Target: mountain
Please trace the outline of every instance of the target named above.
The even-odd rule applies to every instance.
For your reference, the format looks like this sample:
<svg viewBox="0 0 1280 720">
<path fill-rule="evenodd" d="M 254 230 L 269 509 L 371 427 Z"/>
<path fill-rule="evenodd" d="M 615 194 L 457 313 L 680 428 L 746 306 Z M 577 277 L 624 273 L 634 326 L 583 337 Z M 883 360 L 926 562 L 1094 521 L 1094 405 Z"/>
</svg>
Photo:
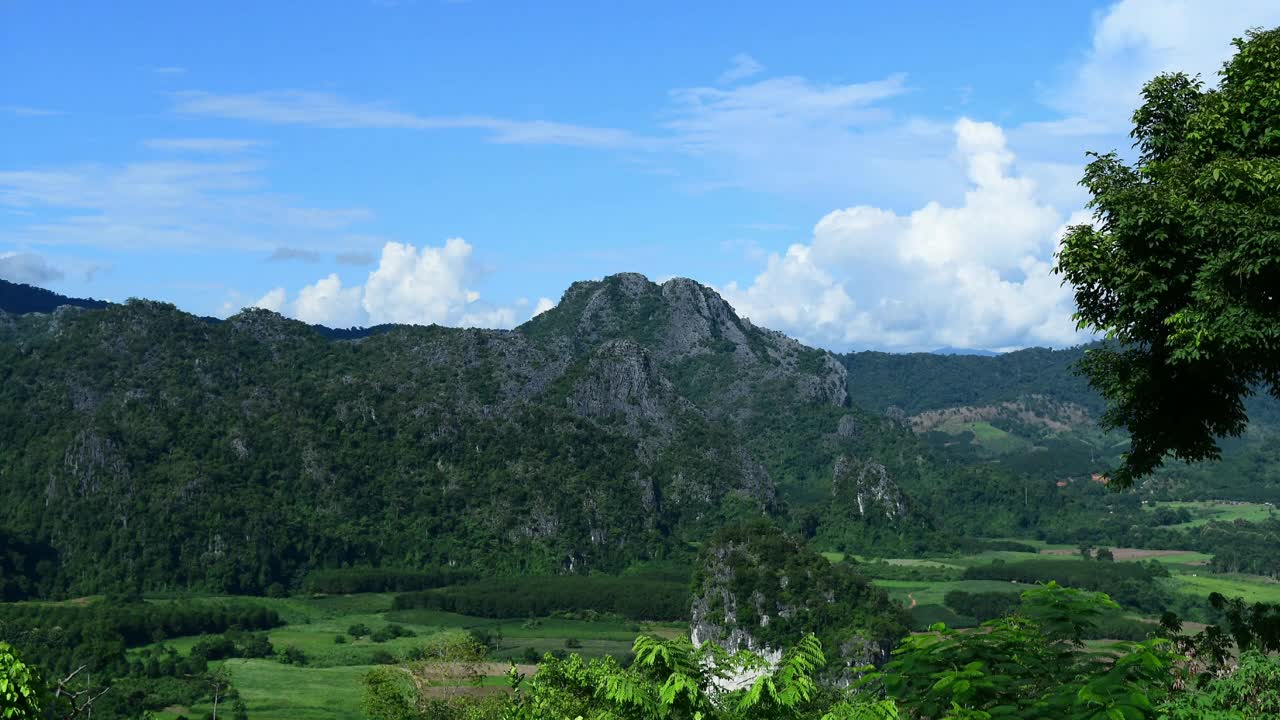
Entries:
<svg viewBox="0 0 1280 720">
<path fill-rule="evenodd" d="M 739 318 L 714 291 L 684 278 L 655 284 L 636 274 L 571 285 L 558 306 L 513 331 L 391 326 L 343 340 L 265 310 L 246 310 L 222 322 L 209 322 L 165 304 L 139 300 L 93 309 L 62 308 L 52 313 L 0 314 L 0 424 L 11 429 L 0 441 L 0 531 L 50 549 L 54 592 L 191 588 L 256 593 L 275 583 L 295 587 L 316 568 L 352 566 L 465 566 L 479 573 L 616 571 L 635 561 L 679 555 L 729 519 L 769 515 L 787 522 L 804 515 L 813 530 L 853 543 L 915 543 L 932 525 L 909 495 L 930 471 L 909 451 L 916 440 L 906 428 L 850 404 L 847 371 L 837 358 Z"/>
<path fill-rule="evenodd" d="M 51 311 L 0 314 L 0 540 L 27 550 L 0 565 L 5 593 L 46 595 L 186 588 L 224 592 L 260 592 L 275 584 L 297 588 L 311 571 L 347 567 L 464 568 L 477 575 L 619 571 L 641 560 L 683 559 L 726 522 L 767 517 L 825 549 L 887 556 L 951 546 L 964 536 L 997 537 L 1096 527 L 1096 513 L 1138 502 L 1134 495 L 1088 498 L 1060 486 L 1106 470 L 1124 448 L 1124 434 L 1097 429 L 1103 403 L 1070 368 L 1086 349 L 1020 351 L 995 357 L 868 353 L 835 356 L 744 320 L 714 291 L 686 278 L 655 284 L 636 274 L 572 284 L 557 306 L 512 331 L 406 326 L 328 330 L 252 309 L 218 322 L 143 299 L 88 308 L 63 304 Z M 1270 499 L 1280 496 L 1274 405 L 1260 401 L 1250 434 L 1231 445 L 1221 466 L 1173 467 L 1142 490 L 1148 497 Z"/>
<path fill-rule="evenodd" d="M 0 279 L 0 311 L 13 314 L 22 314 L 35 312 L 44 313 L 52 312 L 61 306 L 68 306 L 92 309 L 99 309 L 109 306 L 108 302 L 93 299 L 73 298 L 61 295 L 45 289 L 24 284 L 15 283 Z"/>
<path fill-rule="evenodd" d="M 1071 482 L 1088 479 L 1115 466 L 1129 439 L 1123 431 L 1103 432 L 1099 425 L 1106 403 L 1075 370 L 1081 358 L 1098 343 L 1060 350 L 1034 348 L 988 357 L 926 353 L 898 354 L 862 352 L 839 356 L 847 371 L 851 401 L 868 410 L 899 418 L 941 455 L 966 465 L 997 464 L 1004 470 L 1045 482 Z M 1280 401 L 1261 393 L 1245 401 L 1251 425 L 1243 437 L 1222 439 L 1223 460 L 1193 465 L 1171 462 L 1145 482 L 1143 490 L 1151 498 L 1188 500 L 1219 499 L 1280 502 Z"/>
<path fill-rule="evenodd" d="M 931 354 L 942 355 L 968 355 L 988 357 L 995 357 L 1000 355 L 1001 353 L 989 350 L 969 348 L 961 348 L 949 346 L 945 346 L 931 351 Z"/>
</svg>

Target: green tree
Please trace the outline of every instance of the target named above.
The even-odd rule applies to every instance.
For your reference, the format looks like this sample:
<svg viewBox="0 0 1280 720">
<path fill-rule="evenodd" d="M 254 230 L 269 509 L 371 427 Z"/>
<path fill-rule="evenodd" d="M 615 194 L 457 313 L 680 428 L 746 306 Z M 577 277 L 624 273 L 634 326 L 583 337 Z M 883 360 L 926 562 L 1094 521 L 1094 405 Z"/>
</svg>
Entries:
<svg viewBox="0 0 1280 720">
<path fill-rule="evenodd" d="M 11 646 L 0 641 L 0 718 L 7 720 L 36 720 L 43 717 L 42 711 L 51 701 L 51 693 L 37 672 L 21 660 Z"/>
<path fill-rule="evenodd" d="M 1187 461 L 1219 458 L 1218 437 L 1241 434 L 1248 420 L 1243 400 L 1263 386 L 1280 398 L 1280 135 L 1280 29 L 1251 31 L 1235 41 L 1236 53 L 1223 67 L 1218 88 L 1206 90 L 1199 79 L 1182 74 L 1164 74 L 1145 84 L 1143 105 L 1132 116 L 1138 159 L 1130 165 L 1114 153 L 1093 156 L 1082 182 L 1091 193 L 1096 223 L 1071 227 L 1064 238 L 1055 269 L 1074 287 L 1079 327 L 1103 333 L 1115 343 L 1087 353 L 1080 367 L 1109 404 L 1102 421 L 1111 428 L 1127 428 L 1133 441 L 1111 480 L 1122 488 L 1160 466 L 1168 456 Z"/>
<path fill-rule="evenodd" d="M 916 718 L 1128 718 L 1157 718 L 1156 704 L 1165 700 L 1174 689 L 1177 657 L 1169 640 L 1119 644 L 1103 651 L 1091 651 L 1083 641 L 1089 630 L 1105 613 L 1118 607 L 1104 595 L 1049 585 L 1023 593 L 1023 603 L 1014 615 L 985 623 L 982 632 L 958 632 L 938 623 L 928 633 L 907 637 L 883 671 L 866 676 L 863 688 L 882 689 L 911 717 Z"/>
</svg>

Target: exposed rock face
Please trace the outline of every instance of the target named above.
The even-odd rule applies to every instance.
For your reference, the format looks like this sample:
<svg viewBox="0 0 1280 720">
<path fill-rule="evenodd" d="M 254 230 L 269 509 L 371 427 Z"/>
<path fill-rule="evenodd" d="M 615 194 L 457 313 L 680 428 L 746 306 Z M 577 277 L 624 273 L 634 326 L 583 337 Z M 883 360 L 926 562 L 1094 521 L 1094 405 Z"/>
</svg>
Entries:
<svg viewBox="0 0 1280 720">
<path fill-rule="evenodd" d="M 832 497 L 842 499 L 856 507 L 858 514 L 866 518 L 882 518 L 892 523 L 905 518 L 910 510 L 906 497 L 882 464 L 869 461 L 858 461 L 843 455 L 836 463 L 832 485 Z"/>
<path fill-rule="evenodd" d="M 863 434 L 857 418 L 852 415 L 844 415 L 839 420 L 836 433 L 837 437 L 843 440 L 856 440 L 861 438 Z"/>
<path fill-rule="evenodd" d="M 537 319 L 528 324 L 536 329 L 556 323 L 572 329 L 573 342 L 590 344 L 625 336 L 641 342 L 661 366 L 675 366 L 719 353 L 728 355 L 732 369 L 718 378 L 717 402 L 706 403 L 705 409 L 716 413 L 732 412 L 733 404 L 761 383 L 787 383 L 797 400 L 843 406 L 848 404 L 846 368 L 829 353 L 809 348 L 780 333 L 757 327 L 738 316 L 716 291 L 686 278 L 670 279 L 660 286 L 635 273 L 623 273 L 598 281 L 573 283 L 553 312 L 557 317 Z"/>
<path fill-rule="evenodd" d="M 691 608 L 691 640 L 697 645 L 710 641 L 732 652 L 747 648 L 776 662 L 782 651 L 808 633 L 817 633 L 829 660 L 827 680 L 840 685 L 853 678 L 852 667 L 883 664 L 906 626 L 902 609 L 844 565 L 833 566 L 798 539 L 787 536 L 766 523 L 723 529 L 704 546 L 694 580 L 695 592 Z"/>
<path fill-rule="evenodd" d="M 591 354 L 583 380 L 577 383 L 567 399 L 568 406 L 579 416 L 595 418 L 621 418 L 630 432 L 639 435 L 644 429 L 665 434 L 673 430 L 672 410 L 688 410 L 693 407 L 678 397 L 671 383 L 661 375 L 652 357 L 637 342 L 627 339 L 606 341 Z"/>
</svg>

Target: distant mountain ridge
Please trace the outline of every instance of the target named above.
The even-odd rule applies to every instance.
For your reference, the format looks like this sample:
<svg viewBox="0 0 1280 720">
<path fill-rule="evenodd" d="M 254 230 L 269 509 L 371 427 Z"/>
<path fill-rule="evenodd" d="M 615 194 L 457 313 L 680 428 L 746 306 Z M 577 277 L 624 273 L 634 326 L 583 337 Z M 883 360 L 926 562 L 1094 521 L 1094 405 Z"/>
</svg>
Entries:
<svg viewBox="0 0 1280 720">
<path fill-rule="evenodd" d="M 15 314 L 23 314 L 35 312 L 42 313 L 52 312 L 62 305 L 89 309 L 99 309 L 107 307 L 111 303 L 94 299 L 68 297 L 45 289 L 25 284 L 16 283 L 0 279 L 0 311 Z"/>
<path fill-rule="evenodd" d="M 1001 353 L 994 351 L 984 349 L 966 348 L 962 348 L 947 346 L 930 351 L 933 355 L 968 355 L 988 357 L 995 357 L 1000 355 Z"/>
</svg>

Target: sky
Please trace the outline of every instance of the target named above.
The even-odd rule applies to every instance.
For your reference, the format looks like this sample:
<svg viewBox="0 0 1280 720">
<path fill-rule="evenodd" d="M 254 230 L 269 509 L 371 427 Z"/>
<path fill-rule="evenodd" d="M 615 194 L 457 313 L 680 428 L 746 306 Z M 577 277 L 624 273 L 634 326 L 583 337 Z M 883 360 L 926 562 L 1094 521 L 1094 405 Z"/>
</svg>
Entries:
<svg viewBox="0 0 1280 720">
<path fill-rule="evenodd" d="M 529 2 L 402 0 L 283 2 L 64 2 L 0 0 L 0 276 L 78 297 L 162 299 L 195 314 L 226 317 L 249 305 L 338 328 L 389 322 L 510 328 L 553 306 L 571 282 L 632 270 L 657 281 L 688 276 L 715 288 L 744 316 L 828 350 L 1061 347 L 1087 340 L 1075 330 L 1071 292 L 1050 270 L 1063 228 L 1090 220 L 1079 181 L 1088 150 L 1129 152 L 1128 123 L 1144 81 L 1163 71 L 1199 72 L 1209 83 L 1247 28 L 1280 26 L 1280 4 L 1270 0 L 1122 0 L 1118 2 Z"/>
</svg>

